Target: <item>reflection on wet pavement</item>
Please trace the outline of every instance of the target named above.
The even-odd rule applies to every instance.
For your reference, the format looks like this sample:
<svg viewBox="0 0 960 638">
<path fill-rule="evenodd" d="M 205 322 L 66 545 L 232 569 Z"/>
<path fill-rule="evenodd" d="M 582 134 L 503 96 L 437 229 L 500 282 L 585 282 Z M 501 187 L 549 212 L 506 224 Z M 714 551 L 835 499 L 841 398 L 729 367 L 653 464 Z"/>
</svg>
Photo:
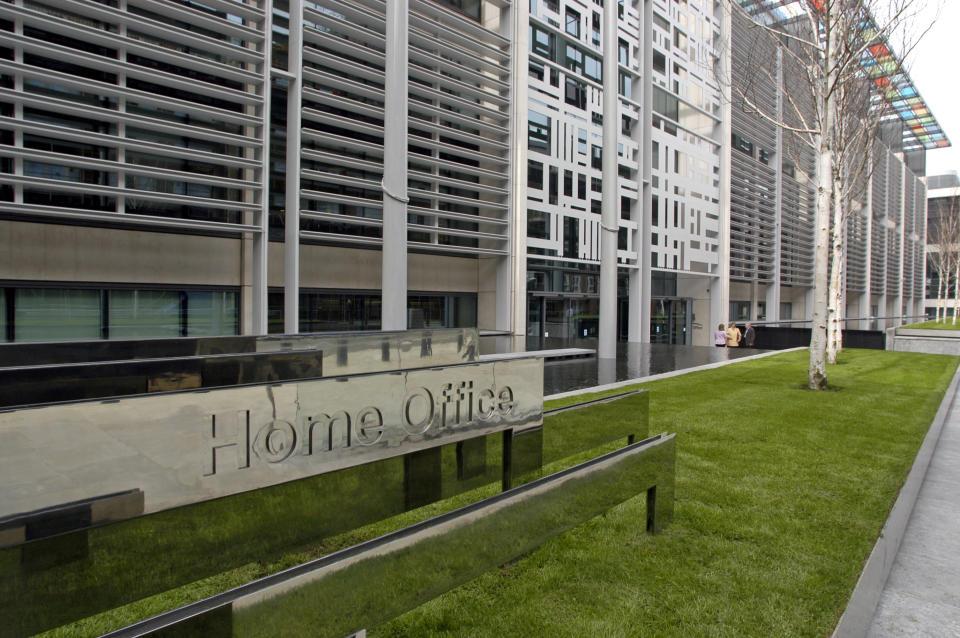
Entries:
<svg viewBox="0 0 960 638">
<path fill-rule="evenodd" d="M 754 355 L 766 351 L 747 348 L 723 348 L 700 346 L 625 343 L 618 345 L 617 360 L 600 360 L 594 357 L 578 359 L 547 361 L 544 367 L 544 396 L 573 390 L 622 381 Z"/>
</svg>

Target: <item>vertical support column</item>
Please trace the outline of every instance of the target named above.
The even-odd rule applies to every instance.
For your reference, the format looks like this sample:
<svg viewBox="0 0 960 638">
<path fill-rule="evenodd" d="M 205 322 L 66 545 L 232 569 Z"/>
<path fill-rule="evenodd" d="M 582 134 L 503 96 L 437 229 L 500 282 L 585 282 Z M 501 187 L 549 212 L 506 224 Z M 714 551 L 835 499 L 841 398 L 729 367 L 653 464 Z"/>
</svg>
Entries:
<svg viewBox="0 0 960 638">
<path fill-rule="evenodd" d="M 927 251 L 926 253 L 927 235 L 928 211 L 928 192 L 924 181 L 918 179 L 917 189 L 918 195 L 917 200 L 919 236 L 919 240 L 924 247 L 924 249 L 921 253 L 922 282 L 921 291 L 918 301 L 918 314 L 925 314 L 926 310 L 926 301 L 928 294 L 926 285 Z"/>
<path fill-rule="evenodd" d="M 904 324 L 903 318 L 904 312 L 904 277 L 913 275 L 905 271 L 905 251 L 907 242 L 905 218 L 905 205 L 907 188 L 906 183 L 907 178 L 906 157 L 901 157 L 899 169 L 901 186 L 899 201 L 895 203 L 898 207 L 897 213 L 899 241 L 899 271 L 897 295 L 895 311 L 895 325 L 900 326 Z"/>
<path fill-rule="evenodd" d="M 732 106 L 731 88 L 729 80 L 732 76 L 732 17 L 730 3 L 722 3 L 721 40 L 723 44 L 720 63 L 722 76 L 728 80 L 721 83 L 722 89 L 720 137 L 721 142 L 720 167 L 720 231 L 718 264 L 710 285 L 711 316 L 710 327 L 728 322 L 729 296 L 730 222 Z M 707 334 L 713 334 L 711 329 Z"/>
<path fill-rule="evenodd" d="M 385 75 L 383 194 L 382 301 L 382 330 L 405 330 L 407 326 L 407 188 L 408 44 L 408 0 L 386 0 L 386 42 Z"/>
<path fill-rule="evenodd" d="M 510 39 L 512 64 L 511 69 L 510 144 L 511 154 L 510 181 L 507 186 L 510 193 L 510 255 L 502 258 L 503 265 L 500 270 L 508 270 L 508 277 L 501 277 L 505 284 L 498 283 L 497 298 L 497 330 L 509 330 L 513 335 L 512 350 L 525 351 L 527 294 L 526 284 L 527 226 L 527 131 L 528 73 L 517 71 L 529 68 L 529 3 L 513 2 L 501 15 L 501 34 Z"/>
<path fill-rule="evenodd" d="M 653 17 L 652 0 L 643 0 L 642 29 L 643 62 L 641 66 L 642 96 L 642 105 L 640 127 L 640 160 L 641 186 L 640 199 L 634 207 L 632 213 L 632 220 L 638 224 L 637 240 L 633 245 L 637 247 L 638 267 L 629 274 L 629 315 L 628 342 L 633 343 L 650 343 L 651 275 L 651 233 L 652 197 L 652 100 L 653 36 L 652 29 Z"/>
<path fill-rule="evenodd" d="M 252 263 L 251 323 L 247 332 L 258 335 L 267 334 L 267 308 L 269 224 L 269 189 L 271 98 L 272 42 L 272 4 L 264 3 L 264 13 L 262 55 L 262 86 L 260 182 L 260 209 L 256 215 L 259 229 L 253 236 Z"/>
<path fill-rule="evenodd" d="M 782 230 L 783 202 L 783 163 L 785 155 L 784 133 L 782 127 L 775 125 L 775 200 L 774 213 L 775 217 L 774 230 L 773 280 L 766 292 L 766 321 L 779 321 L 780 317 L 781 283 L 782 273 L 782 246 L 781 242 Z M 782 49 L 778 46 L 776 57 L 776 116 L 778 121 L 783 121 L 783 94 L 781 90 L 783 83 L 783 64 Z"/>
<path fill-rule="evenodd" d="M 602 44 L 603 58 L 603 134 L 602 171 L 603 179 L 600 256 L 600 294 L 598 359 L 612 359 L 616 358 L 617 270 L 617 245 L 619 200 L 618 173 L 619 98 L 618 93 L 619 66 L 618 61 L 618 3 L 614 0 L 609 0 L 604 4 L 603 17 L 603 40 Z"/>
<path fill-rule="evenodd" d="M 16 94 L 22 94 L 24 86 L 23 72 L 13 72 L 13 88 Z M 24 109 L 22 101 L 13 100 L 13 117 L 15 121 L 22 122 Z M 23 202 L 23 183 L 13 183 L 13 201 L 18 204 Z M 23 150 L 23 131 L 18 127 L 13 129 L 13 143 L 16 148 Z M 13 162 L 13 175 L 23 176 L 23 157 L 14 155 Z M 22 46 L 15 46 L 13 48 L 13 56 L 14 62 L 21 66 L 24 62 L 24 51 Z M 13 33 L 18 37 L 23 37 L 23 20 L 15 18 L 13 22 Z M 22 8 L 23 4 L 22 0 L 14 0 L 14 6 Z M 121 208 L 117 212 L 123 212 Z"/>
<path fill-rule="evenodd" d="M 873 245 L 872 241 L 873 223 L 873 204 L 872 200 L 873 184 L 873 167 L 875 161 L 872 144 L 868 151 L 870 155 L 867 165 L 870 169 L 865 187 L 866 191 L 865 199 L 866 223 L 865 278 L 865 289 L 859 300 L 859 330 L 871 330 L 871 323 L 870 318 L 871 314 L 872 284 L 872 255 Z"/>
<path fill-rule="evenodd" d="M 300 243 L 300 224 L 299 212 L 300 204 L 302 83 L 303 55 L 303 0 L 289 0 L 289 39 L 288 68 L 289 72 L 287 98 L 285 212 L 284 263 L 284 333 L 295 334 L 299 332 Z"/>
<path fill-rule="evenodd" d="M 883 195 L 884 200 L 883 204 L 884 208 L 882 216 L 875 221 L 880 223 L 883 231 L 881 253 L 873 257 L 882 259 L 882 277 L 881 291 L 878 301 L 877 316 L 882 318 L 877 320 L 877 329 L 884 330 L 889 326 L 887 303 L 887 282 L 889 251 L 889 234 L 888 230 L 889 208 L 889 159 L 886 148 L 881 148 L 880 152 L 884 154 L 883 158 L 884 162 L 883 168 L 884 172 L 885 191 Z"/>
</svg>

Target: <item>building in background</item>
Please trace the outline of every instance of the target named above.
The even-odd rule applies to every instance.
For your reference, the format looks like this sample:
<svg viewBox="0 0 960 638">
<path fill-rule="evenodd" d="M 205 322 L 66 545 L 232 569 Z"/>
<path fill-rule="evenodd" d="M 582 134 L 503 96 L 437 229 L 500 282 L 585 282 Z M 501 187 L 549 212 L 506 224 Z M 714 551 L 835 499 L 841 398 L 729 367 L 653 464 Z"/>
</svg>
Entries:
<svg viewBox="0 0 960 638">
<path fill-rule="evenodd" d="M 942 220 L 946 217 L 952 217 L 956 220 L 960 220 L 960 175 L 955 172 L 943 175 L 929 176 L 927 180 L 926 275 L 926 284 L 925 315 L 928 320 L 936 319 L 938 304 L 941 309 L 941 315 L 953 316 L 954 312 L 953 304 L 955 299 L 955 281 L 953 277 L 944 278 L 944 287 L 942 291 L 942 297 L 938 297 L 941 293 L 940 285 L 941 275 L 937 262 L 941 250 L 940 230 Z"/>
<path fill-rule="evenodd" d="M 470 326 L 513 336 L 513 348 L 596 338 L 600 323 L 599 280 L 601 234 L 617 233 L 618 335 L 622 340 L 707 345 L 715 324 L 733 319 L 800 320 L 810 317 L 813 218 L 808 159 L 797 159 L 784 135 L 737 110 L 714 65 L 727 42 L 736 80 L 738 34 L 763 6 L 750 1 L 729 13 L 714 0 L 627 0 L 617 5 L 616 44 L 604 42 L 604 9 L 594 0 L 246 0 L 62 0 L 13 0 L 0 4 L 0 338 L 21 341 Z M 922 307 L 923 151 L 947 142 L 944 136 L 923 140 L 905 113 L 877 144 L 876 165 L 860 211 L 848 224 L 847 317 L 890 317 L 883 326 Z M 617 93 L 615 150 L 604 146 L 604 91 Z M 620 212 L 616 228 L 603 229 L 601 210 L 605 188 Z M 604 168 L 604 153 L 616 152 L 616 169 Z M 782 85 L 769 87 L 770 100 L 783 99 Z"/>
<path fill-rule="evenodd" d="M 906 73 L 895 64 L 885 44 L 877 44 L 864 58 L 865 79 L 883 88 L 889 114 L 879 127 L 869 159 L 855 181 L 845 222 L 844 305 L 848 328 L 875 329 L 898 324 L 901 317 L 921 316 L 923 295 L 925 200 L 925 150 L 950 145 Z M 812 310 L 816 192 L 812 180 L 816 164 L 815 151 L 796 134 L 761 117 L 733 91 L 731 158 L 730 318 L 738 320 L 785 321 L 810 320 Z M 804 103 L 806 80 L 794 57 L 785 51 L 791 40 L 775 38 L 768 30 L 755 28 L 754 19 L 788 28 L 804 28 L 809 22 L 798 18 L 796 4 L 743 1 L 732 11 L 732 79 L 764 113 L 779 113 L 788 124 L 803 129 L 801 121 L 791 115 L 795 105 L 810 114 L 812 106 Z"/>
</svg>

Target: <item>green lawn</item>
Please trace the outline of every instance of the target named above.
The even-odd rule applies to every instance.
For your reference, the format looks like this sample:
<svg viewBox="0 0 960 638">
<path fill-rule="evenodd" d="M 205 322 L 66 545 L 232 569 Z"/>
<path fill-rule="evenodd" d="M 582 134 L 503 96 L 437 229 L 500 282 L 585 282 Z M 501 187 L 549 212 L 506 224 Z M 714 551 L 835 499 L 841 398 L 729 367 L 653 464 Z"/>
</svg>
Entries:
<svg viewBox="0 0 960 638">
<path fill-rule="evenodd" d="M 678 448 L 675 521 L 661 536 L 645 534 L 645 498 L 637 497 L 557 538 L 519 560 L 488 573 L 370 632 L 374 636 L 694 636 L 824 636 L 832 632 L 956 367 L 956 357 L 847 349 L 840 364 L 827 368 L 833 391 L 805 391 L 807 352 L 799 351 L 643 384 L 650 390 L 650 432 L 676 432 Z M 198 598 L 494 493 L 492 486 L 370 526 L 268 564 L 253 564 L 55 631 L 51 635 L 90 635 Z M 549 402 L 548 408 L 575 401 Z"/>
<path fill-rule="evenodd" d="M 930 321 L 903 326 L 900 328 L 909 329 L 942 330 L 960 330 L 960 323 L 954 324 L 952 322 L 952 317 L 940 322 Z"/>
<path fill-rule="evenodd" d="M 663 534 L 652 538 L 643 532 L 644 500 L 638 497 L 554 540 L 519 561 L 485 575 L 405 615 L 372 634 L 376 636 L 825 636 L 833 630 L 958 362 L 952 357 L 887 352 L 846 350 L 839 365 L 829 367 L 830 382 L 840 391 L 816 393 L 802 389 L 808 353 L 802 351 L 649 383 L 651 430 L 678 432 L 676 520 Z"/>
</svg>

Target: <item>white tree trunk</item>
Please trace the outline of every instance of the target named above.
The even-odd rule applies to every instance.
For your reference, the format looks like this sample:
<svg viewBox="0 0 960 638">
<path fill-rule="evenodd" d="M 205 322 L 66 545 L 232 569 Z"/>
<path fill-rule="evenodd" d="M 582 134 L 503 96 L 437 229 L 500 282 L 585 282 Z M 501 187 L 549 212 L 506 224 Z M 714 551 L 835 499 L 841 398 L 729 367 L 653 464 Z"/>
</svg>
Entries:
<svg viewBox="0 0 960 638">
<path fill-rule="evenodd" d="M 841 321 L 842 317 L 843 247 L 843 213 L 841 197 L 842 185 L 838 166 L 831 171 L 833 220 L 832 231 L 832 260 L 830 274 L 828 300 L 828 328 L 826 358 L 828 364 L 835 364 L 842 347 L 841 341 L 842 335 Z"/>
<path fill-rule="evenodd" d="M 815 390 L 825 389 L 827 385 L 826 362 L 828 287 L 828 267 L 830 234 L 829 229 L 832 182 L 830 176 L 833 160 L 831 134 L 819 136 L 819 151 L 817 161 L 817 191 L 814 274 L 813 283 L 813 303 L 811 339 L 809 350 L 808 387 Z"/>
<path fill-rule="evenodd" d="M 830 243 L 830 215 L 833 196 L 834 143 L 836 138 L 836 101 L 830 90 L 836 86 L 838 77 L 838 33 L 842 33 L 842 19 L 838 4 L 827 3 L 823 22 L 825 30 L 823 74 L 815 87 L 816 106 L 822 118 L 822 127 L 815 141 L 818 151 L 816 176 L 817 186 L 812 319 L 808 374 L 808 388 L 816 390 L 827 389 L 826 363 L 828 292 L 828 270 Z"/>
<path fill-rule="evenodd" d="M 943 270 L 941 267 L 938 271 L 939 280 L 938 285 L 938 290 L 936 308 L 936 323 L 941 323 L 941 314 L 944 303 L 943 298 L 944 289 Z"/>
<path fill-rule="evenodd" d="M 957 325 L 957 313 L 960 312 L 960 258 L 954 259 L 955 262 L 953 276 L 953 325 Z"/>
</svg>

